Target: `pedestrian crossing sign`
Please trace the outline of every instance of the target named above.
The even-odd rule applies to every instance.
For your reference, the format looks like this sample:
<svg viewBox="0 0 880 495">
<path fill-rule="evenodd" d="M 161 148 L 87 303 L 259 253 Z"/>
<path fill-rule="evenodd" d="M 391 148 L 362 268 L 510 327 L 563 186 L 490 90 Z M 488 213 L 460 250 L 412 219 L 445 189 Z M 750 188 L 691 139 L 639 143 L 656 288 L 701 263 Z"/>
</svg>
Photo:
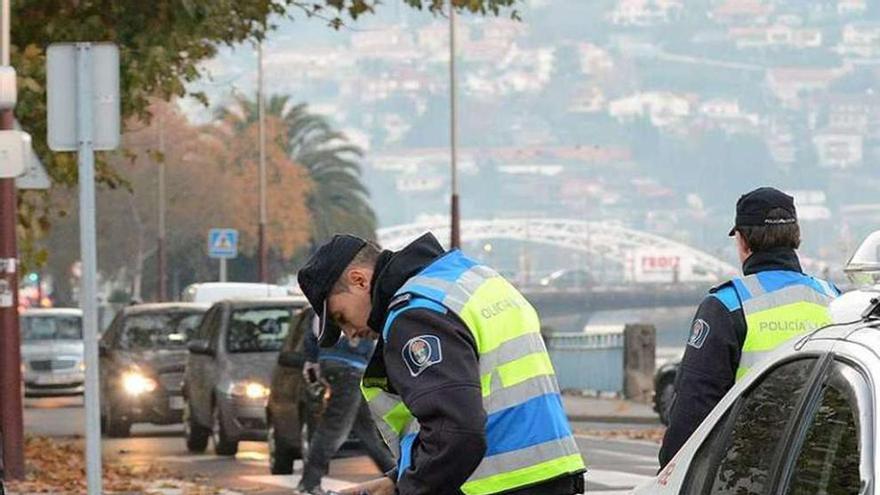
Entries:
<svg viewBox="0 0 880 495">
<path fill-rule="evenodd" d="M 237 230 L 233 229 L 216 228 L 209 231 L 208 242 L 208 255 L 212 258 L 233 258 L 237 257 L 238 251 L 238 240 L 239 234 Z"/>
</svg>

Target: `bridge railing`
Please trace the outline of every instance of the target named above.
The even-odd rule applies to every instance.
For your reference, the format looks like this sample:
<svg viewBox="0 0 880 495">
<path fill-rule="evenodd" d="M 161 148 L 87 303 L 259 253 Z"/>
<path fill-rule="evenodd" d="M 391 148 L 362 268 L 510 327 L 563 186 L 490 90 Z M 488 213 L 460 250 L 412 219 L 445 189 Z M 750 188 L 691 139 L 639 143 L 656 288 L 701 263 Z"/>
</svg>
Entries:
<svg viewBox="0 0 880 495">
<path fill-rule="evenodd" d="M 649 400 L 653 389 L 653 378 L 655 355 L 655 328 L 651 325 L 627 325 L 623 330 L 597 334 L 555 334 L 547 338 L 547 347 L 553 363 L 560 388 L 564 391 L 569 390 L 612 393 L 625 397 L 643 401 Z"/>
</svg>

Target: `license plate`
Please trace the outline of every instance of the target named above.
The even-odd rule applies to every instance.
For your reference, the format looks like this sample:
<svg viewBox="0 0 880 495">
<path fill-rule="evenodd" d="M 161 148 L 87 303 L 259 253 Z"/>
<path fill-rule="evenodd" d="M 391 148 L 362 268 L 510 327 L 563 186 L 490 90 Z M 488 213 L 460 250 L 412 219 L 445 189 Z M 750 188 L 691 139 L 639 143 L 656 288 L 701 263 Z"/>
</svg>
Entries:
<svg viewBox="0 0 880 495">
<path fill-rule="evenodd" d="M 38 375 L 36 378 L 36 383 L 43 385 L 55 385 L 60 384 L 71 383 L 75 380 L 69 375 L 63 374 L 65 375 Z"/>
<path fill-rule="evenodd" d="M 169 400 L 169 408 L 173 410 L 182 410 L 184 407 L 184 401 L 182 396 L 172 396 Z"/>
</svg>

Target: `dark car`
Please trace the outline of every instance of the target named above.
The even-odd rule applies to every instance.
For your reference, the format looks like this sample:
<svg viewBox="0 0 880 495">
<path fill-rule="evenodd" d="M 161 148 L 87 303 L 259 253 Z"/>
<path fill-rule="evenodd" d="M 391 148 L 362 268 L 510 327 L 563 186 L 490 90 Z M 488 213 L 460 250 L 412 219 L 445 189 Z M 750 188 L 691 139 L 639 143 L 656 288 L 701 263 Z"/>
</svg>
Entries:
<svg viewBox="0 0 880 495">
<path fill-rule="evenodd" d="M 100 342 L 101 424 L 106 435 L 113 437 L 128 437 L 132 423 L 146 422 L 157 424 L 177 424 L 182 420 L 183 402 L 181 388 L 188 351 L 186 345 L 207 309 L 205 305 L 186 303 L 138 304 L 125 308 L 116 316 Z"/>
<path fill-rule="evenodd" d="M 654 410 L 658 413 L 661 423 L 668 426 L 670 418 L 670 414 L 675 394 L 675 379 L 681 361 L 675 361 L 664 364 L 656 371 L 654 379 Z"/>
<path fill-rule="evenodd" d="M 303 345 L 305 332 L 310 331 L 314 311 L 310 309 L 300 314 L 293 329 L 289 334 L 278 357 L 278 363 L 272 374 L 270 395 L 266 411 L 268 426 L 267 440 L 268 444 L 270 468 L 272 474 L 292 474 L 294 460 L 304 458 L 308 450 L 308 442 L 324 402 L 323 388 L 319 386 L 310 389 L 303 377 L 303 369 L 305 358 Z"/>
<path fill-rule="evenodd" d="M 269 394 L 269 383 L 281 349 L 292 328 L 307 304 L 305 298 L 271 298 L 273 299 L 220 301 L 211 307 L 188 346 L 190 352 L 184 379 L 184 424 L 188 451 L 203 452 L 211 438 L 216 454 L 231 456 L 237 453 L 239 440 L 265 441 L 267 431 L 266 410 Z"/>
</svg>

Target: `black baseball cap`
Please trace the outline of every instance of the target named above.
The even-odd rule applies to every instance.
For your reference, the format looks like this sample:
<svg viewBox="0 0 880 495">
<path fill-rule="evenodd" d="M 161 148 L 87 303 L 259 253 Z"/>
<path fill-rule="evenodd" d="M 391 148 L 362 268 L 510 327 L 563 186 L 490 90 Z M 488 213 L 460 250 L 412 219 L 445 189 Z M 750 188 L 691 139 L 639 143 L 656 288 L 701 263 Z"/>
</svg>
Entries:
<svg viewBox="0 0 880 495">
<path fill-rule="evenodd" d="M 323 347 L 332 347 L 338 340 L 342 331 L 332 320 L 327 313 L 327 300 L 333 287 L 352 260 L 367 243 L 364 239 L 349 234 L 337 234 L 329 241 L 318 248 L 305 265 L 298 273 L 297 277 L 300 288 L 317 314 L 320 320 L 318 338 L 319 344 Z"/>
<path fill-rule="evenodd" d="M 741 196 L 737 202 L 735 224 L 728 235 L 733 237 L 738 227 L 751 226 L 759 226 L 797 223 L 797 216 L 794 202 L 794 198 L 772 187 L 761 187 Z M 785 210 L 786 214 L 780 217 L 776 214 L 773 219 L 768 217 L 769 212 L 775 209 Z"/>
</svg>

